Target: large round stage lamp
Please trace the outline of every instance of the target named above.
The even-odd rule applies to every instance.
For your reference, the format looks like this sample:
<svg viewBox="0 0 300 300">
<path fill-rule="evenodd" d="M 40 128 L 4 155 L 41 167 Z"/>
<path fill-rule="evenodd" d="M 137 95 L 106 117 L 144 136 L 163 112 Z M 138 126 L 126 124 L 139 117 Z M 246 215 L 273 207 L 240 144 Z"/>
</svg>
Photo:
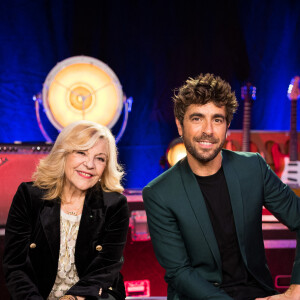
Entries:
<svg viewBox="0 0 300 300">
<path fill-rule="evenodd" d="M 186 156 L 186 149 L 182 140 L 182 138 L 175 138 L 170 144 L 167 150 L 166 155 L 167 161 L 170 167 L 174 165 L 180 160 Z"/>
<path fill-rule="evenodd" d="M 106 64 L 99 60 L 91 57 L 83 56 L 76 56 L 64 60 L 58 63 L 50 72 L 46 78 L 43 87 L 42 95 L 43 105 L 48 118 L 53 125 L 59 130 L 61 130 L 70 123 L 80 120 L 87 120 L 96 122 L 106 126 L 112 128 L 117 121 L 121 113 L 123 104 L 123 95 L 120 83 L 116 75 Z"/>
<path fill-rule="evenodd" d="M 44 110 L 49 120 L 55 128 L 59 131 L 72 122 L 80 120 L 90 120 L 106 126 L 112 128 L 118 120 L 123 109 L 124 115 L 122 124 L 116 137 L 116 142 L 118 142 L 124 133 L 128 119 L 128 114 L 131 110 L 133 98 L 128 98 L 123 94 L 121 85 L 116 75 L 106 64 L 99 60 L 88 56 L 75 56 L 64 60 L 58 63 L 50 72 L 46 78 L 43 87 L 43 91 L 33 96 L 35 102 L 35 106 L 37 121 L 40 129 L 47 142 L 53 142 L 47 133 L 42 124 L 39 111 L 40 104 L 43 104 Z"/>
</svg>

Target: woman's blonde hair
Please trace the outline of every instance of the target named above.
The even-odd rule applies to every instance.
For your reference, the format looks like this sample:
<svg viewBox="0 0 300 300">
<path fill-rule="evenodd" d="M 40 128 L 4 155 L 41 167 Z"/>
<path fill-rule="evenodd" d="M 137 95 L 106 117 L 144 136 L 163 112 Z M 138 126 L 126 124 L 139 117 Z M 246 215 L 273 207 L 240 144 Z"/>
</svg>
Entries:
<svg viewBox="0 0 300 300">
<path fill-rule="evenodd" d="M 34 185 L 42 189 L 46 189 L 47 191 L 44 199 L 51 200 L 61 196 L 65 179 L 65 166 L 66 156 L 74 151 L 83 150 L 87 150 L 94 146 L 99 139 L 103 139 L 107 141 L 108 147 L 108 157 L 106 166 L 99 182 L 103 190 L 110 192 L 114 191 L 122 193 L 124 189 L 121 184 L 121 180 L 124 174 L 122 167 L 117 163 L 117 150 L 115 140 L 112 134 L 108 128 L 92 121 L 82 121 L 72 123 L 64 128 L 58 136 L 49 155 L 40 161 L 34 174 L 33 175 Z"/>
</svg>

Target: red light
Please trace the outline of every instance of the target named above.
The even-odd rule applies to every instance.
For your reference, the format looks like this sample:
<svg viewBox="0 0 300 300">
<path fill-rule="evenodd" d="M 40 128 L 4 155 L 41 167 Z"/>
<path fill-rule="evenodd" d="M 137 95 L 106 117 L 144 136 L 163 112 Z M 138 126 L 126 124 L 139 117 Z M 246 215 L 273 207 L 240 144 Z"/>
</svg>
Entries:
<svg viewBox="0 0 300 300">
<path fill-rule="evenodd" d="M 125 286 L 126 294 L 127 297 L 131 296 L 132 297 L 149 297 L 150 295 L 150 281 L 148 280 L 138 280 L 134 281 L 126 281 L 124 282 Z"/>
</svg>

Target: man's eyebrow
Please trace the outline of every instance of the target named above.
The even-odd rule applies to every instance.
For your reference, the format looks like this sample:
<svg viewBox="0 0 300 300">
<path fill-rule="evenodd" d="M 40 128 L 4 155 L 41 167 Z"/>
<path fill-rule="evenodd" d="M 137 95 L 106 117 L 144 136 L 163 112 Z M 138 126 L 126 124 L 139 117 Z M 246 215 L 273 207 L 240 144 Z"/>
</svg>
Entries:
<svg viewBox="0 0 300 300">
<path fill-rule="evenodd" d="M 201 113 L 191 113 L 193 114 L 189 115 L 189 118 L 197 117 L 201 117 L 205 116 Z"/>
<path fill-rule="evenodd" d="M 193 114 L 189 115 L 189 118 L 198 117 L 204 117 L 204 114 L 200 113 L 191 113 Z M 225 116 L 222 114 L 215 114 L 214 113 L 213 118 L 220 118 L 225 119 Z"/>
<path fill-rule="evenodd" d="M 222 114 L 216 114 L 212 117 L 216 118 L 220 118 L 225 119 L 225 116 Z"/>
</svg>

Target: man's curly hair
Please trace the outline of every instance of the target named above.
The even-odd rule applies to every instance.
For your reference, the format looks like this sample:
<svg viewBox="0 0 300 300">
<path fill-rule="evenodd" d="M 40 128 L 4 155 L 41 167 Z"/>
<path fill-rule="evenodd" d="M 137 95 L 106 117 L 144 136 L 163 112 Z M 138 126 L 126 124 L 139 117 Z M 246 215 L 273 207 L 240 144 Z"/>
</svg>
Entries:
<svg viewBox="0 0 300 300">
<path fill-rule="evenodd" d="M 217 107 L 225 106 L 226 110 L 226 119 L 228 126 L 233 118 L 233 114 L 237 111 L 238 103 L 235 94 L 231 89 L 230 85 L 219 77 L 212 74 L 207 73 L 206 75 L 201 74 L 194 79 L 192 78 L 187 79 L 184 85 L 179 88 L 180 89 L 175 90 L 173 98 L 174 106 L 174 113 L 176 118 L 183 124 L 184 115 L 189 105 L 193 104 L 197 104 L 204 105 L 212 101 Z"/>
</svg>

